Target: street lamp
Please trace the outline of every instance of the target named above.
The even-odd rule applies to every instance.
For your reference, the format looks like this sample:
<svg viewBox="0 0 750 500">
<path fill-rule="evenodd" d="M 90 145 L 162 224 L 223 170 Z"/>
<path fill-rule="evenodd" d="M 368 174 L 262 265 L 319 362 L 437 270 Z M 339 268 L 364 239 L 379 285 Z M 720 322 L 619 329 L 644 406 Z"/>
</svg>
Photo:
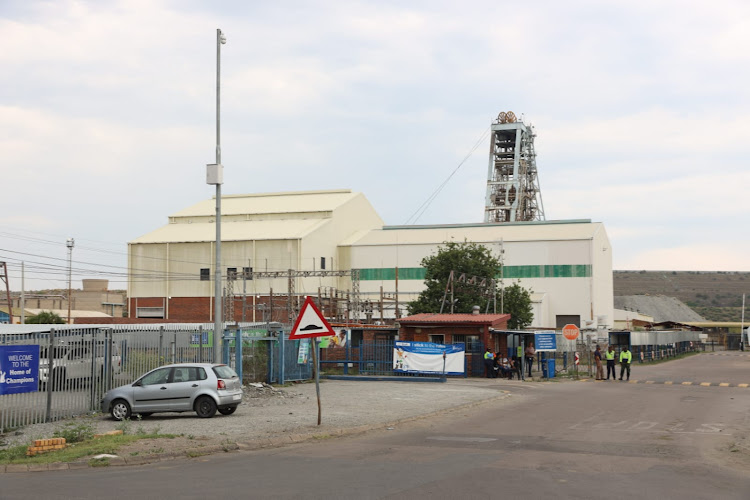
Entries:
<svg viewBox="0 0 750 500">
<path fill-rule="evenodd" d="M 67 238 L 66 245 L 68 249 L 68 304 L 67 319 L 67 323 L 70 324 L 71 320 L 71 302 L 72 298 L 71 293 L 72 289 L 71 285 L 72 275 L 72 252 L 74 245 L 74 238 Z"/>
<path fill-rule="evenodd" d="M 220 346 L 222 331 L 221 262 L 221 185 L 223 181 L 223 166 L 221 162 L 220 135 L 220 63 L 221 45 L 226 43 L 226 38 L 221 29 L 217 29 L 216 54 L 216 159 L 215 164 L 207 164 L 207 184 L 216 186 L 216 242 L 214 282 L 215 305 L 214 310 L 213 363 L 219 363 L 221 354 Z"/>
</svg>

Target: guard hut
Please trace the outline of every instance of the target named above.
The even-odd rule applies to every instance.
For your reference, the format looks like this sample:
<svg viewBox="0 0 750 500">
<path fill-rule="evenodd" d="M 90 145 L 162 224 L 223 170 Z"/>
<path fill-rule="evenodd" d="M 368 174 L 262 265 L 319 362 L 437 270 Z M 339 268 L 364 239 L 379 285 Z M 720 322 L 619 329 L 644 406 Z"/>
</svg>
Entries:
<svg viewBox="0 0 750 500">
<path fill-rule="evenodd" d="M 507 327 L 507 323 L 510 318 L 510 314 L 479 314 L 476 309 L 473 314 L 448 314 L 424 313 L 406 317 L 399 319 L 399 340 L 448 344 L 464 343 L 466 347 L 467 369 L 467 376 L 481 376 L 484 371 L 482 358 L 485 348 L 489 347 L 493 352 L 506 352 L 505 335 L 494 335 L 495 328 Z"/>
</svg>

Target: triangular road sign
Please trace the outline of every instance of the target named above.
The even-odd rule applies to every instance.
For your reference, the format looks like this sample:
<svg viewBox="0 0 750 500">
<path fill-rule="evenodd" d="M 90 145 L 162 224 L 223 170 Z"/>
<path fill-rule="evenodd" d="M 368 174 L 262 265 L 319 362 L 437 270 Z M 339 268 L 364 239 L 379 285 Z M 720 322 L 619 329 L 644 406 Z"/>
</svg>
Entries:
<svg viewBox="0 0 750 500">
<path fill-rule="evenodd" d="M 289 336 L 289 339 L 297 339 L 314 337 L 329 336 L 336 335 L 332 328 L 315 305 L 311 297 L 307 296 L 299 315 Z"/>
</svg>

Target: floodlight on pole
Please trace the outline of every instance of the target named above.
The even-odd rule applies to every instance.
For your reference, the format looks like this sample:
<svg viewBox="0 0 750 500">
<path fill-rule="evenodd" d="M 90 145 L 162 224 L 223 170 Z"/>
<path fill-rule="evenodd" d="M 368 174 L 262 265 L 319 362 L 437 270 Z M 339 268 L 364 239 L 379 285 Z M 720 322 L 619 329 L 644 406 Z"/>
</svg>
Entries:
<svg viewBox="0 0 750 500">
<path fill-rule="evenodd" d="M 70 324 L 71 322 L 71 312 L 72 290 L 72 252 L 74 245 L 74 238 L 67 238 L 66 245 L 68 249 L 68 302 L 67 319 L 67 323 Z"/>
<path fill-rule="evenodd" d="M 218 364 L 221 360 L 221 351 L 220 344 L 223 333 L 222 323 L 221 252 L 221 185 L 223 181 L 223 166 L 221 162 L 220 135 L 220 63 L 221 45 L 226 44 L 226 38 L 221 29 L 217 29 L 216 56 L 216 157 L 215 164 L 207 164 L 207 184 L 216 185 L 216 229 L 214 283 L 214 323 L 213 346 L 213 362 Z"/>
</svg>

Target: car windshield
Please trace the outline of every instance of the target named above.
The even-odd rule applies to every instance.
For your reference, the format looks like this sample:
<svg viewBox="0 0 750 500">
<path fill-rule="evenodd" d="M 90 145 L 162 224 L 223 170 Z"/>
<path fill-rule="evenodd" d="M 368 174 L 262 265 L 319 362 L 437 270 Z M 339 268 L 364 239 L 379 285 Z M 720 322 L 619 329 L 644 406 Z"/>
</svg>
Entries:
<svg viewBox="0 0 750 500">
<path fill-rule="evenodd" d="M 235 378 L 237 375 L 233 369 L 226 365 L 220 365 L 218 366 L 214 366 L 213 369 L 214 373 L 216 374 L 218 378 L 223 379 Z"/>
</svg>

